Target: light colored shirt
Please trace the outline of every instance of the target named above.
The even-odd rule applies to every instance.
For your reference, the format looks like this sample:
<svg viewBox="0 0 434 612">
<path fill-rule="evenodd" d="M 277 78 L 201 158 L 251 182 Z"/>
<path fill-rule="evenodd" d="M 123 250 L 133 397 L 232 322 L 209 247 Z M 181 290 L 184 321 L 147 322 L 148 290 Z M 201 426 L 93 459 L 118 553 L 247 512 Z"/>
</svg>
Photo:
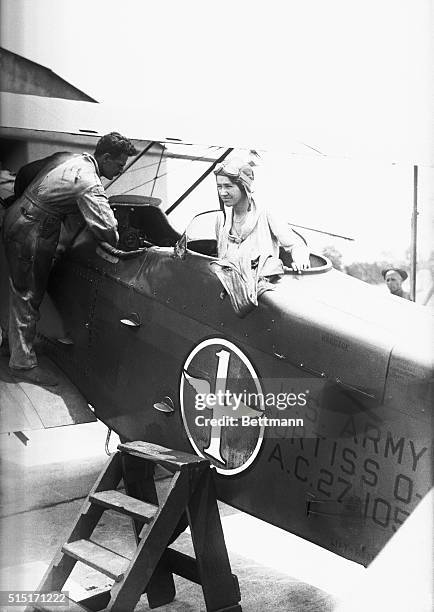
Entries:
<svg viewBox="0 0 434 612">
<path fill-rule="evenodd" d="M 261 255 L 279 258 L 279 246 L 289 248 L 298 243 L 297 237 L 287 224 L 280 223 L 270 212 L 263 209 L 249 211 L 239 236 L 231 230 L 232 226 L 232 209 L 226 209 L 226 221 L 223 214 L 218 216 L 216 224 L 217 249 L 218 257 L 231 260 L 247 257 L 254 260 Z"/>
<path fill-rule="evenodd" d="M 50 214 L 61 217 L 63 220 L 69 215 L 77 213 L 77 207 L 87 225 L 97 239 L 114 244 L 118 242 L 117 222 L 110 205 L 99 175 L 97 163 L 93 156 L 85 153 L 71 156 L 50 168 L 45 169 L 35 178 L 25 191 L 24 196 Z"/>
</svg>

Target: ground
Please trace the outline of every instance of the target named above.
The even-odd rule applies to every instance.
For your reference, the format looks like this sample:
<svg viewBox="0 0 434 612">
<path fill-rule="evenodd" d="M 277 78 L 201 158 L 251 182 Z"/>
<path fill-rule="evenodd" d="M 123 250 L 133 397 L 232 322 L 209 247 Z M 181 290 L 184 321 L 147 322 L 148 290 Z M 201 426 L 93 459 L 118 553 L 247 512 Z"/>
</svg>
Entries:
<svg viewBox="0 0 434 612">
<path fill-rule="evenodd" d="M 227 506 L 219 504 L 223 527 L 233 573 L 238 576 L 242 597 L 241 604 L 244 612 L 318 612 L 381 611 L 424 612 L 430 610 L 429 593 L 421 594 L 419 582 L 401 592 L 399 569 L 396 574 L 384 573 L 384 566 L 392 567 L 394 558 L 402 566 L 413 567 L 420 582 L 418 563 L 423 555 L 419 541 L 409 532 L 405 547 L 407 560 L 396 547 L 380 563 L 368 570 L 292 535 Z M 0 560 L 0 587 L 4 590 L 36 588 L 43 573 L 70 528 L 88 492 L 107 459 L 104 448 L 107 430 L 100 422 L 26 432 L 27 441 L 12 434 L 0 434 L 2 492 L 0 526 L 2 545 Z M 127 556 L 133 551 L 134 541 L 129 519 L 107 511 L 95 533 L 95 539 Z M 196 612 L 205 610 L 201 587 L 176 577 L 177 596 L 174 602 L 159 609 L 163 612 Z M 66 586 L 75 598 L 86 597 L 109 584 L 108 578 L 78 563 L 71 580 Z M 175 546 L 183 552 L 192 553 L 191 539 L 186 531 L 179 538 Z M 372 592 L 372 585 L 377 586 L 376 607 L 372 601 L 354 606 Z M 148 611 L 146 596 L 142 598 L 136 610 Z M 424 585 L 429 579 L 429 562 L 422 579 Z M 114 452 L 117 441 L 112 439 L 109 451 Z M 397 596 L 398 605 L 392 602 L 391 594 Z M 406 601 L 407 594 L 411 595 L 411 608 Z M 406 573 L 407 584 L 412 582 Z"/>
</svg>

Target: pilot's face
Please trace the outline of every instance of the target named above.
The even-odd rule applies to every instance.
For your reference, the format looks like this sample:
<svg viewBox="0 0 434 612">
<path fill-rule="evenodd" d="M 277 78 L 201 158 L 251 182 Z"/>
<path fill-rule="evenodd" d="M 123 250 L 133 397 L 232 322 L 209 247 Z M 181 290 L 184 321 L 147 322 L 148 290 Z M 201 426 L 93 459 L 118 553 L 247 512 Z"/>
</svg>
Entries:
<svg viewBox="0 0 434 612">
<path fill-rule="evenodd" d="M 128 159 L 127 153 L 121 153 L 118 157 L 114 157 L 108 153 L 103 155 L 102 164 L 99 164 L 101 174 L 105 177 L 110 180 L 119 175 L 123 170 Z"/>
<path fill-rule="evenodd" d="M 394 271 L 391 271 L 386 274 L 385 280 L 390 292 L 393 294 L 397 293 L 401 288 L 402 284 L 402 278 L 398 272 Z"/>
<path fill-rule="evenodd" d="M 225 206 L 232 207 L 236 206 L 240 202 L 245 198 L 245 194 L 241 188 L 237 184 L 232 182 L 230 178 L 221 175 L 217 175 L 216 177 L 218 193 Z"/>
</svg>

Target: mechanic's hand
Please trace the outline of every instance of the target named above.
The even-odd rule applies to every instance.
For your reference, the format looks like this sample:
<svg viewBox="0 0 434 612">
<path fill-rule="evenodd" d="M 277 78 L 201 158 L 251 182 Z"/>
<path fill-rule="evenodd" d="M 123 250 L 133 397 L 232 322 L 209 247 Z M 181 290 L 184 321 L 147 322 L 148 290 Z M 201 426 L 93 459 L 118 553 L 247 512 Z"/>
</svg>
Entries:
<svg viewBox="0 0 434 612">
<path fill-rule="evenodd" d="M 309 254 L 310 252 L 308 248 L 304 245 L 296 245 L 292 247 L 291 254 L 293 261 L 291 265 L 292 269 L 300 274 L 301 274 L 303 270 L 306 270 L 310 268 Z"/>
</svg>

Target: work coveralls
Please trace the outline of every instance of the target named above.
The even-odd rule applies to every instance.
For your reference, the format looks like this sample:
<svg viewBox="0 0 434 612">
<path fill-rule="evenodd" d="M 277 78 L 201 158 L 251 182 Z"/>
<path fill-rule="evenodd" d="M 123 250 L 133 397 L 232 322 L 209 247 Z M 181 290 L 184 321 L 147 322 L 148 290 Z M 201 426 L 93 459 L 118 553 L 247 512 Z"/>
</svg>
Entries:
<svg viewBox="0 0 434 612">
<path fill-rule="evenodd" d="M 51 266 L 58 242 L 62 222 L 69 215 L 80 212 L 86 223 L 97 239 L 116 246 L 118 238 L 117 224 L 101 182 L 96 160 L 89 154 L 60 153 L 53 156 L 24 192 L 6 212 L 3 227 L 4 245 L 9 268 L 10 303 L 9 308 L 9 340 L 11 355 L 9 364 L 11 368 L 28 369 L 37 366 L 37 359 L 33 348 L 40 305 L 47 286 Z"/>
</svg>

